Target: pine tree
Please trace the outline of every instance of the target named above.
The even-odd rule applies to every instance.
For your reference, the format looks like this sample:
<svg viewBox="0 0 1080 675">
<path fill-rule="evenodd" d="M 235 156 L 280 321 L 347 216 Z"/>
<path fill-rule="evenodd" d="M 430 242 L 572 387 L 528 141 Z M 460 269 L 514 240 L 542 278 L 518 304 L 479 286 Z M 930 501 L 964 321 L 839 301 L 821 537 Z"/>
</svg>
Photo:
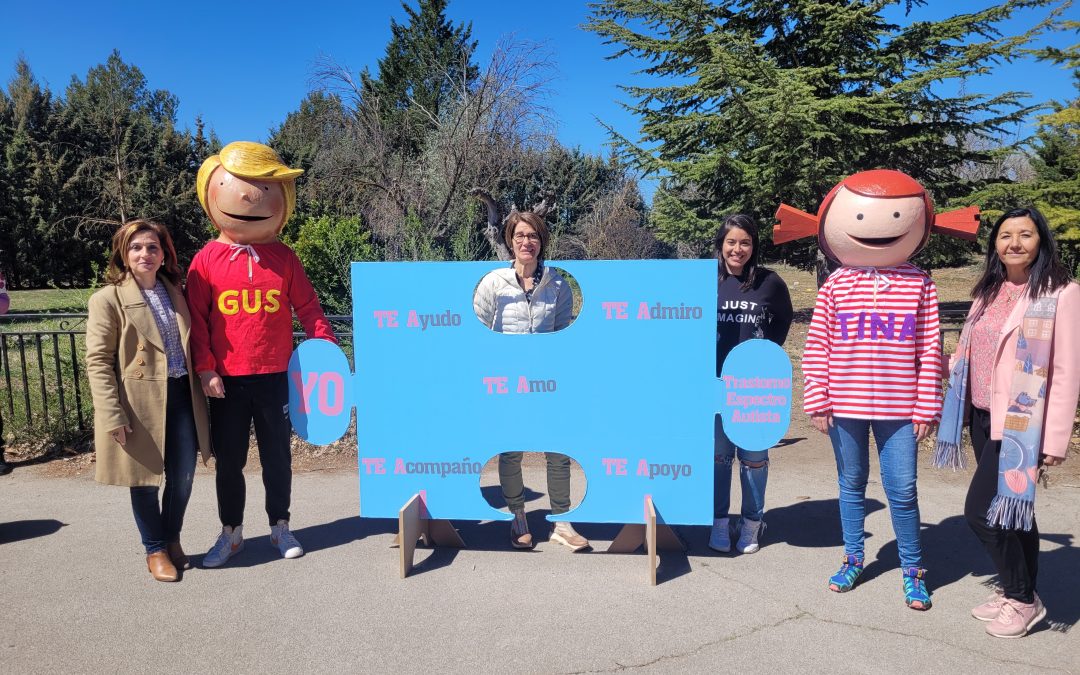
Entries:
<svg viewBox="0 0 1080 675">
<path fill-rule="evenodd" d="M 1080 95 L 1065 104 L 1056 104 L 1054 112 L 1042 118 L 1032 165 L 1036 172 L 1032 201 L 1039 206 L 1053 229 L 1063 260 L 1075 276 L 1080 274 Z M 1080 94 L 1080 68 L 1074 71 L 1074 84 Z"/>
<path fill-rule="evenodd" d="M 1031 165 L 1035 173 L 1034 180 L 1020 182 L 1003 179 L 976 192 L 971 196 L 972 202 L 982 204 L 985 216 L 993 220 L 1011 208 L 1033 205 L 1043 213 L 1052 229 L 1063 261 L 1075 276 L 1080 275 L 1080 95 L 1066 103 L 1055 102 L 1052 106 L 1052 112 L 1041 117 L 1039 127 L 1032 145 Z M 1074 71 L 1074 84 L 1080 94 L 1080 67 Z"/>
<path fill-rule="evenodd" d="M 7 272 L 9 286 L 16 287 L 39 285 L 44 281 L 59 282 L 62 275 L 54 258 L 64 255 L 66 247 L 62 242 L 59 249 L 51 249 L 43 238 L 55 216 L 61 200 L 57 189 L 50 145 L 55 104 L 51 92 L 41 87 L 34 77 L 29 64 L 23 58 L 16 62 L 16 72 L 8 87 L 8 107 L 6 129 L 3 158 L 1 158 L 5 207 L 0 215 L 0 247 L 4 257 L 0 262 Z"/>
<path fill-rule="evenodd" d="M 361 92 L 367 104 L 377 108 L 382 119 L 398 133 L 392 144 L 412 156 L 419 152 L 424 135 L 436 128 L 437 122 L 449 103 L 457 101 L 478 77 L 479 69 L 471 60 L 478 43 L 471 38 L 471 23 L 454 25 L 445 16 L 448 0 L 420 0 L 415 10 L 405 2 L 401 4 L 409 19 L 404 25 L 391 18 L 391 38 L 386 47 L 385 55 L 377 63 L 378 75 L 374 77 L 366 67 L 361 74 Z"/>
<path fill-rule="evenodd" d="M 671 0 L 604 0 L 596 4 L 586 27 L 617 48 L 611 58 L 630 56 L 645 62 L 644 74 L 665 80 L 663 84 L 623 88 L 634 101 L 628 107 L 642 121 L 639 140 L 611 133 L 621 154 L 641 169 L 664 177 L 654 200 L 653 221 L 660 237 L 693 253 L 704 252 L 722 214 L 739 211 L 751 214 L 767 225 L 780 201 L 813 212 L 830 187 L 847 174 L 873 168 L 895 168 L 911 175 L 927 185 L 940 205 L 970 193 L 973 188 L 954 171 L 961 162 L 986 160 L 986 154 L 961 141 L 965 138 L 995 136 L 1033 111 L 1017 91 L 991 96 L 970 93 L 946 94 L 940 83 L 958 81 L 1018 56 L 1030 39 L 1048 29 L 1066 4 L 1060 0 L 1011 0 L 976 12 L 900 26 L 884 18 L 887 6 L 903 4 L 909 12 L 928 3 L 924 0 Z M 1002 36 L 1001 25 L 1021 7 L 1051 7 L 1047 20 L 1018 36 Z M 786 252 L 805 259 L 811 247 L 795 245 Z"/>
<path fill-rule="evenodd" d="M 336 95 L 314 90 L 301 101 L 299 109 L 289 113 L 283 123 L 272 131 L 267 143 L 277 151 L 287 165 L 301 169 L 305 172 L 297 185 L 297 206 L 294 216 L 286 226 L 286 236 L 296 238 L 300 222 L 322 216 L 339 216 L 343 213 L 355 212 L 357 206 L 346 196 L 351 192 L 336 167 L 318 161 L 323 152 L 341 140 L 346 128 L 345 111 L 340 98 Z"/>
<path fill-rule="evenodd" d="M 442 107 L 475 80 L 480 72 L 471 59 L 478 42 L 471 40 L 471 23 L 454 26 L 445 16 L 448 0 L 419 0 L 418 10 L 414 10 L 405 1 L 401 4 L 409 19 L 404 26 L 392 18 L 390 27 L 392 36 L 386 47 L 385 56 L 378 61 L 378 75 L 375 79 L 367 72 L 363 75 L 366 93 L 378 97 L 385 110 L 406 110 L 418 107 L 437 118 Z"/>
<path fill-rule="evenodd" d="M 89 261 L 104 261 L 112 233 L 119 224 L 138 217 L 158 220 L 170 228 L 183 263 L 206 241 L 205 220 L 195 198 L 195 177 L 201 158 L 195 151 L 196 140 L 189 132 L 176 129 L 177 98 L 167 90 L 151 89 L 139 67 L 126 63 L 115 50 L 104 63 L 89 70 L 84 81 L 73 77 L 60 112 L 62 132 L 69 137 L 68 146 L 74 148 L 74 169 L 66 187 L 72 204 L 78 205 L 79 211 L 66 218 L 56 234 L 82 242 L 84 267 L 80 272 L 87 279 L 92 273 Z"/>
</svg>

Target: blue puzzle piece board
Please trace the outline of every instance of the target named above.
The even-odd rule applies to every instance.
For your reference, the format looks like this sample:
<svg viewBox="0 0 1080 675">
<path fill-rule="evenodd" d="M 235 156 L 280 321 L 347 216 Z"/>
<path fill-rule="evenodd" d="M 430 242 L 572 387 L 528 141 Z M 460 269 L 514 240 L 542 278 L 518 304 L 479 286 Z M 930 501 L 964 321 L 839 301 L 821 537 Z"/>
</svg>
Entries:
<svg viewBox="0 0 1080 675">
<path fill-rule="evenodd" d="M 510 519 L 485 501 L 479 487 L 480 469 L 497 453 L 509 451 L 556 451 L 573 457 L 586 473 L 587 493 L 579 506 L 560 518 L 576 522 L 643 523 L 645 495 L 651 495 L 662 520 L 670 524 L 712 524 L 713 416 L 721 413 L 729 438 L 746 449 L 768 449 L 784 436 L 790 421 L 791 363 L 781 348 L 764 340 L 745 341 L 728 356 L 721 379 L 715 376 L 716 261 L 712 260 L 562 261 L 552 264 L 575 277 L 583 294 L 581 311 L 569 328 L 549 334 L 498 334 L 485 327 L 473 313 L 472 296 L 479 279 L 502 263 L 352 263 L 355 374 L 336 345 L 313 339 L 300 344 L 290 364 L 292 419 L 299 435 L 317 444 L 333 441 L 346 430 L 352 406 L 356 407 L 360 484 L 361 516 L 396 518 L 399 510 L 414 494 L 422 494 L 430 518 L 485 520 Z"/>
</svg>

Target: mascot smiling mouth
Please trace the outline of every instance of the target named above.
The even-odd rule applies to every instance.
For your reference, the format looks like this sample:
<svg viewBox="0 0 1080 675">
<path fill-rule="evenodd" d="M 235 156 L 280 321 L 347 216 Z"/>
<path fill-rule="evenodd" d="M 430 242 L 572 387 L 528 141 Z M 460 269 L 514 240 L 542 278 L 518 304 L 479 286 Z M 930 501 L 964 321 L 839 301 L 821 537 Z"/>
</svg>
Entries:
<svg viewBox="0 0 1080 675">
<path fill-rule="evenodd" d="M 890 237 L 883 237 L 867 238 L 859 237 L 849 234 L 847 236 L 857 243 L 867 246 L 874 247 L 886 247 L 901 239 L 902 235 Z"/>
<path fill-rule="evenodd" d="M 248 222 L 253 222 L 266 220 L 272 216 L 240 215 L 222 211 L 223 214 L 231 218 Z"/>
</svg>

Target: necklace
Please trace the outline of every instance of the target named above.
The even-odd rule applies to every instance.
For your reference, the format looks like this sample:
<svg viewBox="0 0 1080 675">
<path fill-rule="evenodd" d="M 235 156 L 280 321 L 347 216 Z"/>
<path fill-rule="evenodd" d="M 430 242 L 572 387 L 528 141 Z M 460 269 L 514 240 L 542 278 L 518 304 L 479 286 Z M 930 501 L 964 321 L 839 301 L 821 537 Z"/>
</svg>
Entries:
<svg viewBox="0 0 1080 675">
<path fill-rule="evenodd" d="M 1006 282 L 1002 285 L 1002 289 L 1005 293 L 1007 303 L 1010 304 L 1015 303 L 1016 301 L 1026 288 L 1027 283 L 1020 285 L 1015 285 L 1015 287 L 1011 289 L 1009 288 L 1010 284 Z"/>
</svg>

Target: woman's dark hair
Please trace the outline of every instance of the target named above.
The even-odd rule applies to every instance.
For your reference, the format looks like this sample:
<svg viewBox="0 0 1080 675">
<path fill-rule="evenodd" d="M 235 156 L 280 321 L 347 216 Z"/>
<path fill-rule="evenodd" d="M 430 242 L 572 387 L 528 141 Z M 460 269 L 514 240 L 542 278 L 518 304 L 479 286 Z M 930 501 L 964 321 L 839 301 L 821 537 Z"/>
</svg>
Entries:
<svg viewBox="0 0 1080 675">
<path fill-rule="evenodd" d="M 1059 257 L 1056 242 L 1044 216 L 1032 206 L 1009 209 L 996 221 L 989 233 L 984 272 L 972 290 L 972 297 L 985 307 L 993 300 L 1006 278 L 1005 267 L 997 254 L 996 241 L 1000 228 L 1005 221 L 1013 218 L 1026 217 L 1032 220 L 1039 238 L 1039 246 L 1037 255 L 1030 267 L 1030 275 L 1027 287 L 1027 295 L 1032 300 L 1048 295 L 1071 281 L 1071 276 Z"/>
<path fill-rule="evenodd" d="M 745 292 L 753 287 L 757 271 L 759 250 L 759 229 L 757 224 L 751 216 L 744 214 L 733 214 L 724 219 L 714 239 L 715 250 L 719 260 L 719 277 L 721 281 L 730 276 L 722 257 L 722 245 L 729 232 L 734 229 L 741 229 L 748 234 L 752 242 L 752 253 L 744 266 L 740 289 Z"/>
<path fill-rule="evenodd" d="M 173 241 L 167 228 L 162 224 L 144 219 L 136 219 L 121 225 L 113 234 L 111 251 L 106 270 L 106 281 L 111 284 L 120 285 L 131 271 L 127 267 L 127 254 L 131 239 L 141 232 L 150 232 L 157 237 L 163 253 L 163 262 L 157 273 L 176 286 L 180 285 L 181 276 Z"/>
</svg>

